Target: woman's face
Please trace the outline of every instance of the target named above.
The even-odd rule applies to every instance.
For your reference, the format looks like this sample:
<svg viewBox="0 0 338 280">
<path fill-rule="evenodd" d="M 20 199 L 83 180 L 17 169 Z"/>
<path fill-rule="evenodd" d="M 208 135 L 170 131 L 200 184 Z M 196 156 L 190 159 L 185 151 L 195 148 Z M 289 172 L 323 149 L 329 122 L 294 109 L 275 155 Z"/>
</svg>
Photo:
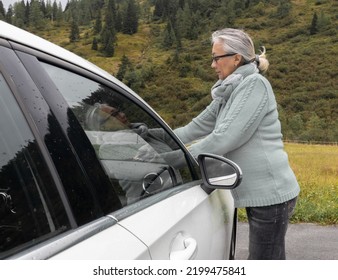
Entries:
<svg viewBox="0 0 338 280">
<path fill-rule="evenodd" d="M 104 104 L 103 103 L 100 107 L 101 112 L 104 116 L 105 120 L 101 127 L 107 130 L 114 130 L 121 129 L 120 126 L 122 125 L 128 127 L 130 124 L 127 117 L 124 112 L 121 111 L 117 108 Z"/>
<path fill-rule="evenodd" d="M 212 50 L 212 58 L 213 58 L 211 66 L 215 70 L 217 74 L 219 79 L 223 80 L 227 78 L 228 76 L 234 72 L 239 64 L 238 57 L 241 56 L 235 53 L 226 53 L 224 50 L 222 43 L 216 41 L 213 45 Z"/>
</svg>

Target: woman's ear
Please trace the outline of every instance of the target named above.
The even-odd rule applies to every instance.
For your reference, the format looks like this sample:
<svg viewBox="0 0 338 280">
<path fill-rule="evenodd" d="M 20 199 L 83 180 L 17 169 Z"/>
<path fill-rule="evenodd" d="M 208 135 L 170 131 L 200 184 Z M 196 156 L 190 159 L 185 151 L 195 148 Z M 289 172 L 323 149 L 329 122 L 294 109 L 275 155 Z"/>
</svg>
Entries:
<svg viewBox="0 0 338 280">
<path fill-rule="evenodd" d="M 234 62 L 236 67 L 238 67 L 242 65 L 244 61 L 243 57 L 241 56 L 243 55 L 237 54 L 234 56 Z"/>
</svg>

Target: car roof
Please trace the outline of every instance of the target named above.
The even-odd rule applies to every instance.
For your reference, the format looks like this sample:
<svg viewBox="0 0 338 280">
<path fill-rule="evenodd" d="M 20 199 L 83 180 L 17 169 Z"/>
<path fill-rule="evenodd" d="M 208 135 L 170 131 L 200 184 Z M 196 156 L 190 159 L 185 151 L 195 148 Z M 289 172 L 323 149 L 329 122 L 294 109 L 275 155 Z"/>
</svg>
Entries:
<svg viewBox="0 0 338 280">
<path fill-rule="evenodd" d="M 131 92 L 135 95 L 139 96 L 131 90 L 121 82 L 110 74 L 92 63 L 69 51 L 51 42 L 17 27 L 0 20 L 0 38 L 6 39 L 35 49 L 61 59 L 70 63 L 86 69 L 98 75 L 115 83 Z"/>
</svg>

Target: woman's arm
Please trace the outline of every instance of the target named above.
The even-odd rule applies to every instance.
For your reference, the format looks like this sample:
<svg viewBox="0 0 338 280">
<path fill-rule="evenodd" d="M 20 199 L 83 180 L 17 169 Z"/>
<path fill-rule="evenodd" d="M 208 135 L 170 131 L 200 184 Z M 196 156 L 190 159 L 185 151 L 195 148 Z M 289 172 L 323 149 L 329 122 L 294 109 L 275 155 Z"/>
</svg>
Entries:
<svg viewBox="0 0 338 280">
<path fill-rule="evenodd" d="M 196 157 L 202 152 L 215 153 L 213 154 L 223 155 L 238 148 L 248 141 L 256 131 L 263 118 L 267 114 L 268 110 L 269 92 L 263 79 L 257 75 L 253 75 L 237 88 L 228 102 L 231 102 L 230 107 L 226 107 L 224 112 L 220 112 L 220 119 L 217 123 L 217 127 L 206 137 L 197 143 L 192 145 L 189 149 L 192 154 Z"/>
<path fill-rule="evenodd" d="M 183 143 L 188 143 L 195 140 L 200 138 L 209 134 L 214 130 L 215 126 L 216 119 L 220 104 L 218 100 L 213 100 L 207 107 L 204 111 L 203 111 L 187 125 L 183 127 L 178 128 L 174 130 L 175 134 L 181 139 Z"/>
</svg>

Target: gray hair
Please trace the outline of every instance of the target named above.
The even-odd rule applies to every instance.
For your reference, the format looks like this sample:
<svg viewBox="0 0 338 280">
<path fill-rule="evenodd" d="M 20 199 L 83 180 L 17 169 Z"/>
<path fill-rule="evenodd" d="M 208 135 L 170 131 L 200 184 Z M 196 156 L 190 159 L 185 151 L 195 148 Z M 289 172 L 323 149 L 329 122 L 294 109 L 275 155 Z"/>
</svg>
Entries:
<svg viewBox="0 0 338 280">
<path fill-rule="evenodd" d="M 212 34 L 211 41 L 213 45 L 216 42 L 222 43 L 225 52 L 234 53 L 240 54 L 243 58 L 245 64 L 246 63 L 255 62 L 260 72 L 263 73 L 269 68 L 269 63 L 265 56 L 266 51 L 265 47 L 261 47 L 261 53 L 258 55 L 255 54 L 255 50 L 253 42 L 249 35 L 243 31 L 239 29 L 226 28 L 221 30 L 216 31 Z"/>
<path fill-rule="evenodd" d="M 93 107 L 92 105 L 87 111 L 85 119 L 86 129 L 93 130 L 100 130 L 101 125 L 105 122 L 106 119 L 98 113 L 98 109 L 99 111 L 100 109 L 101 104 L 97 103 L 95 103 Z"/>
</svg>

